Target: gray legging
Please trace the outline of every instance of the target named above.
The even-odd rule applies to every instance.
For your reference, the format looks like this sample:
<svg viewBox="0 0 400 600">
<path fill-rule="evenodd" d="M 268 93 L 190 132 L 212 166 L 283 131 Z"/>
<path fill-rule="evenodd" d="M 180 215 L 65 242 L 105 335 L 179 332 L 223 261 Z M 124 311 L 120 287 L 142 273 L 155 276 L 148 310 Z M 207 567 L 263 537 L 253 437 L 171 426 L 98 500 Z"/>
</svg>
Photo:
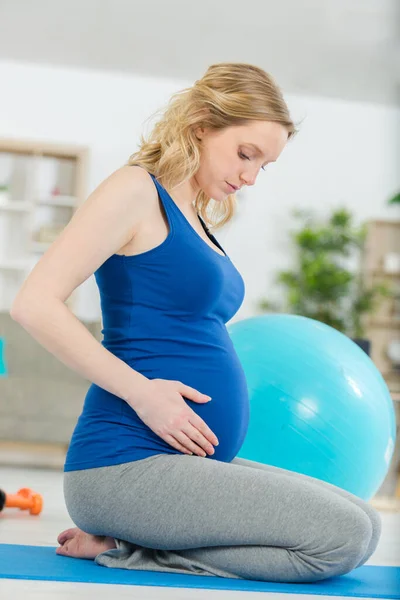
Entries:
<svg viewBox="0 0 400 600">
<path fill-rule="evenodd" d="M 327 483 L 289 471 L 241 459 L 226 463 L 211 459 L 181 454 L 158 454 L 136 462 L 65 473 L 64 488 L 67 508 L 72 519 L 84 532 L 116 538 L 117 548 L 98 555 L 95 560 L 98 564 L 110 567 L 252 579 L 280 582 L 311 582 L 346 573 L 363 564 L 375 550 L 380 536 L 381 525 L 379 515 L 370 505 L 351 494 Z"/>
</svg>

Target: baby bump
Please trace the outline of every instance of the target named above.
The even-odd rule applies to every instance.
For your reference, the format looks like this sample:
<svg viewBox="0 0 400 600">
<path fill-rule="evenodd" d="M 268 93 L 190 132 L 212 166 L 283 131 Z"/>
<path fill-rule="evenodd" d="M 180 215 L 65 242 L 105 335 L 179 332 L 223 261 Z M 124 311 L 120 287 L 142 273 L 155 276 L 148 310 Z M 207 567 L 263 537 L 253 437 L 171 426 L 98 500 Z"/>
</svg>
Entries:
<svg viewBox="0 0 400 600">
<path fill-rule="evenodd" d="M 165 367 L 158 361 L 157 367 L 143 371 L 144 375 L 152 379 L 157 378 L 181 381 L 202 393 L 211 396 L 211 402 L 199 403 L 184 398 L 188 404 L 203 420 L 218 438 L 220 444 L 215 447 L 215 454 L 211 457 L 228 463 L 235 457 L 243 443 L 247 431 L 249 419 L 249 404 L 247 384 L 243 370 L 236 356 L 229 356 L 225 354 L 212 361 L 202 361 L 195 365 L 184 360 L 179 360 L 178 364 L 172 365 L 169 360 Z M 139 368 L 136 363 L 135 368 Z"/>
</svg>

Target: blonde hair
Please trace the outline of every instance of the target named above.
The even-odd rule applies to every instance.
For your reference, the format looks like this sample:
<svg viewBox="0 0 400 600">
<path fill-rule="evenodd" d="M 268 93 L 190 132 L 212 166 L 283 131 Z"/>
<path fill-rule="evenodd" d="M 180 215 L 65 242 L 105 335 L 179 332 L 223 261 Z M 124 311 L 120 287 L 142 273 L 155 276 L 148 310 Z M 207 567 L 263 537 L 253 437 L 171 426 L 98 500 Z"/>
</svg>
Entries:
<svg viewBox="0 0 400 600">
<path fill-rule="evenodd" d="M 140 166 L 155 176 L 166 189 L 171 190 L 176 186 L 191 179 L 199 169 L 201 143 L 195 135 L 195 129 L 202 127 L 219 130 L 232 126 L 242 125 L 251 120 L 273 121 L 279 123 L 288 129 L 288 139 L 296 133 L 296 127 L 292 121 L 281 91 L 271 76 L 262 69 L 252 65 L 239 63 L 221 63 L 210 66 L 203 77 L 192 86 L 173 95 L 158 121 L 146 139 L 142 135 L 139 150 L 130 156 L 128 164 Z M 200 189 L 194 204 L 198 213 L 210 227 L 221 227 L 233 217 L 236 203 L 234 194 L 219 202 L 215 202 Z"/>
</svg>

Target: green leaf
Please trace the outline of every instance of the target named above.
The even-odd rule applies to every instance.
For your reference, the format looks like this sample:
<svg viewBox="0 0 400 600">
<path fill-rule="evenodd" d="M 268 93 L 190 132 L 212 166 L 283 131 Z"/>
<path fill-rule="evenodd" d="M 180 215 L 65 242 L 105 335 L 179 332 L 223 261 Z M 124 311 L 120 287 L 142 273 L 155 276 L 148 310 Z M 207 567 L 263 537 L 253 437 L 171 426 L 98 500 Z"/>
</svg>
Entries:
<svg viewBox="0 0 400 600">
<path fill-rule="evenodd" d="M 397 194 L 388 201 L 389 204 L 396 204 L 400 203 L 400 192 Z"/>
<path fill-rule="evenodd" d="M 351 258 L 359 262 L 364 247 L 367 231 L 367 225 L 354 226 L 352 214 L 344 207 L 333 211 L 325 221 L 318 221 L 312 211 L 298 211 L 294 214 L 299 224 L 296 230 L 290 234 L 296 251 L 295 260 L 292 269 L 282 271 L 277 274 L 277 282 L 284 288 L 286 310 L 324 322 L 347 334 L 362 337 L 364 315 L 373 313 L 383 299 L 391 293 L 386 286 L 380 285 L 366 288 L 363 282 L 361 272 L 347 268 L 347 260 Z"/>
</svg>

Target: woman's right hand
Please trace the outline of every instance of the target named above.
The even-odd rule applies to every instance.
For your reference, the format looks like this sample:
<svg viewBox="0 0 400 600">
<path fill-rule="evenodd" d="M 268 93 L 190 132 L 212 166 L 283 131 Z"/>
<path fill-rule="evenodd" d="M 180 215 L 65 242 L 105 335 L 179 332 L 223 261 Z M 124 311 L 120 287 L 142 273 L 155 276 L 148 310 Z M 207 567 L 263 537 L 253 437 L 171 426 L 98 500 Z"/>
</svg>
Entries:
<svg viewBox="0 0 400 600">
<path fill-rule="evenodd" d="M 198 403 L 205 403 L 212 399 L 208 396 L 203 394 L 191 387 L 180 382 L 162 379 L 147 380 L 145 387 L 141 389 L 140 398 L 131 405 L 141 420 L 156 434 L 174 448 L 183 453 L 203 456 L 215 454 L 213 445 L 218 445 L 218 440 L 215 435 L 203 420 L 185 402 L 184 397 Z"/>
</svg>

